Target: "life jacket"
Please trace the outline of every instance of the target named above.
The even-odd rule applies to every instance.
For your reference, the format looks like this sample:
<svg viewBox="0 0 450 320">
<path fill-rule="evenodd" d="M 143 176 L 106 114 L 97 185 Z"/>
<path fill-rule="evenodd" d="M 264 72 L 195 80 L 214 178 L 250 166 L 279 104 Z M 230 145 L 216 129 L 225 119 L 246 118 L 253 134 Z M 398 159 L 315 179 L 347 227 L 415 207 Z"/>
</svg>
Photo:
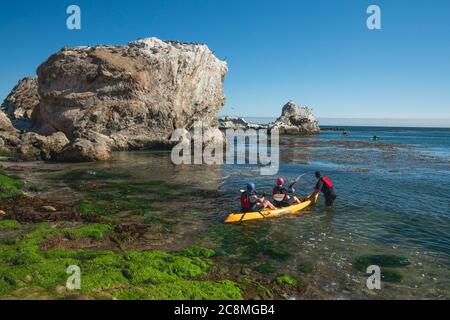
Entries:
<svg viewBox="0 0 450 320">
<path fill-rule="evenodd" d="M 332 181 L 327 177 L 326 176 L 322 178 L 323 183 L 330 189 L 334 187 L 332 186 L 334 186 Z"/>
<path fill-rule="evenodd" d="M 284 194 L 285 194 L 285 196 L 283 200 L 283 201 L 288 200 L 289 196 L 288 195 L 284 190 L 285 189 L 279 186 L 277 186 L 273 188 L 273 195 Z"/>
<path fill-rule="evenodd" d="M 242 193 L 241 196 L 240 200 L 242 209 L 246 210 L 250 209 L 252 205 L 251 204 L 248 192 L 246 191 Z"/>
</svg>

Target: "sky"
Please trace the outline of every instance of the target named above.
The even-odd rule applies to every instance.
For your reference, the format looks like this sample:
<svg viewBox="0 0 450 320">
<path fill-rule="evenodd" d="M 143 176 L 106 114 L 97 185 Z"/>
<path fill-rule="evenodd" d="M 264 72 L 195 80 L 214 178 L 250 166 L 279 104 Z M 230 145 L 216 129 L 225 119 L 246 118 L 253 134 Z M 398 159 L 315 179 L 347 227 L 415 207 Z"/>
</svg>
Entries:
<svg viewBox="0 0 450 320">
<path fill-rule="evenodd" d="M 277 117 L 285 103 L 292 100 L 303 106 L 311 106 L 318 118 L 427 118 L 450 119 L 450 0 L 419 1 L 405 0 L 313 0 L 309 1 L 293 0 L 146 0 L 110 1 L 94 0 L 73 1 L 55 0 L 51 1 L 0 1 L 0 8 L 0 80 L 0 100 L 4 99 L 20 78 L 36 74 L 36 68 L 52 54 L 65 46 L 108 44 L 125 44 L 136 39 L 146 37 L 206 43 L 219 59 L 226 59 L 230 70 L 225 80 L 226 105 L 220 114 L 260 117 Z M 67 6 L 75 4 L 81 8 L 81 30 L 68 30 L 66 26 Z M 370 4 L 377 4 L 381 10 L 381 30 L 369 30 L 365 22 L 369 16 L 366 11 Z"/>
</svg>

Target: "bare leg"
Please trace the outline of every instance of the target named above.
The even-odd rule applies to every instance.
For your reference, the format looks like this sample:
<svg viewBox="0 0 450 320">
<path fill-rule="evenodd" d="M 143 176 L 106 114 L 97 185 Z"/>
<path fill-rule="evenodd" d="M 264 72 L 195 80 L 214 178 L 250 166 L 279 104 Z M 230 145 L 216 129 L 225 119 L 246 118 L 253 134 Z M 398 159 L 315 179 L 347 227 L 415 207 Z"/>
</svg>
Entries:
<svg viewBox="0 0 450 320">
<path fill-rule="evenodd" d="M 264 199 L 263 204 L 265 208 L 269 207 L 271 210 L 275 210 L 278 209 L 267 200 L 265 200 Z"/>
<path fill-rule="evenodd" d="M 292 197 L 295 201 L 297 204 L 301 204 L 302 202 L 300 199 L 295 196 L 292 196 Z"/>
</svg>

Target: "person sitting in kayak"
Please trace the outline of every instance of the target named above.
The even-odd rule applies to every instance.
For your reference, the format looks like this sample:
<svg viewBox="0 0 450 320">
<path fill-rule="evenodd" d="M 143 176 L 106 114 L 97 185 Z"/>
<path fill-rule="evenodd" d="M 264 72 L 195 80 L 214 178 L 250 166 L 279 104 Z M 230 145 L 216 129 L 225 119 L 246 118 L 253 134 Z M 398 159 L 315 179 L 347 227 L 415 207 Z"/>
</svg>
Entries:
<svg viewBox="0 0 450 320">
<path fill-rule="evenodd" d="M 326 207 L 327 206 L 332 206 L 337 197 L 334 186 L 333 182 L 327 177 L 326 176 L 322 176 L 321 172 L 318 171 L 314 173 L 317 179 L 317 182 L 312 195 L 311 198 L 312 199 L 320 192 L 324 193 Z"/>
<path fill-rule="evenodd" d="M 293 203 L 300 204 L 301 202 L 295 195 L 289 195 L 295 192 L 295 190 L 293 187 L 287 188 L 284 187 L 285 181 L 282 177 L 276 180 L 276 185 L 273 189 L 274 204 L 278 207 L 285 207 L 295 204 Z M 284 195 L 284 197 L 280 196 Z"/>
<path fill-rule="evenodd" d="M 264 196 L 259 197 L 256 192 L 256 187 L 254 183 L 248 183 L 246 191 L 242 192 L 240 200 L 243 213 L 244 212 L 253 212 L 260 211 L 268 207 L 272 210 L 276 210 L 276 207 L 266 200 Z"/>
</svg>

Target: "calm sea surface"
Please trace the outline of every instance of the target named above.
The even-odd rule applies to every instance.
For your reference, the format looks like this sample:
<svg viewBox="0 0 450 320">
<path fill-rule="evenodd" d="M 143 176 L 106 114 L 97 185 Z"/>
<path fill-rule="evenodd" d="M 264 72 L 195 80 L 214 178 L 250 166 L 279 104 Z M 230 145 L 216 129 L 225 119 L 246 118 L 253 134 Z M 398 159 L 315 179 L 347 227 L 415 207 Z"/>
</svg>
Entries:
<svg viewBox="0 0 450 320">
<path fill-rule="evenodd" d="M 325 131 L 320 135 L 309 137 L 281 137 L 280 170 L 278 176 L 260 176 L 258 166 L 240 165 L 206 166 L 206 165 L 174 167 L 167 152 L 116 153 L 113 162 L 77 165 L 76 169 L 126 170 L 132 173 L 134 180 L 166 180 L 184 183 L 200 188 L 218 189 L 222 195 L 217 199 L 197 203 L 195 217 L 188 214 L 189 204 L 183 205 L 184 214 L 175 211 L 170 213 L 170 218 L 183 225 L 183 233 L 174 235 L 171 243 L 182 245 L 194 244 L 211 246 L 223 253 L 223 262 L 250 271 L 260 264 L 269 263 L 276 268 L 276 273 L 291 273 L 299 276 L 317 290 L 317 295 L 332 298 L 450 298 L 450 129 L 389 128 L 383 127 L 345 127 L 349 134 L 345 137 L 339 131 Z M 338 198 L 333 208 L 325 208 L 322 197 L 318 205 L 307 210 L 301 215 L 271 220 L 251 222 L 238 225 L 223 225 L 226 214 L 239 209 L 239 191 L 250 181 L 255 181 L 259 190 L 269 193 L 277 177 L 282 176 L 290 180 L 303 173 L 307 173 L 298 184 L 297 193 L 302 196 L 310 193 L 314 184 L 313 173 L 319 169 L 335 182 Z M 393 255 L 406 258 L 411 262 L 410 266 L 389 269 L 402 277 L 402 281 L 384 283 L 381 291 L 371 291 L 366 288 L 367 274 L 355 268 L 355 259 L 365 255 Z M 282 261 L 257 252 L 262 244 L 267 244 L 291 255 Z M 375 135 L 381 138 L 377 141 L 370 140 Z M 304 265 L 311 266 L 306 273 Z M 60 169 L 72 170 L 73 166 Z"/>
</svg>

